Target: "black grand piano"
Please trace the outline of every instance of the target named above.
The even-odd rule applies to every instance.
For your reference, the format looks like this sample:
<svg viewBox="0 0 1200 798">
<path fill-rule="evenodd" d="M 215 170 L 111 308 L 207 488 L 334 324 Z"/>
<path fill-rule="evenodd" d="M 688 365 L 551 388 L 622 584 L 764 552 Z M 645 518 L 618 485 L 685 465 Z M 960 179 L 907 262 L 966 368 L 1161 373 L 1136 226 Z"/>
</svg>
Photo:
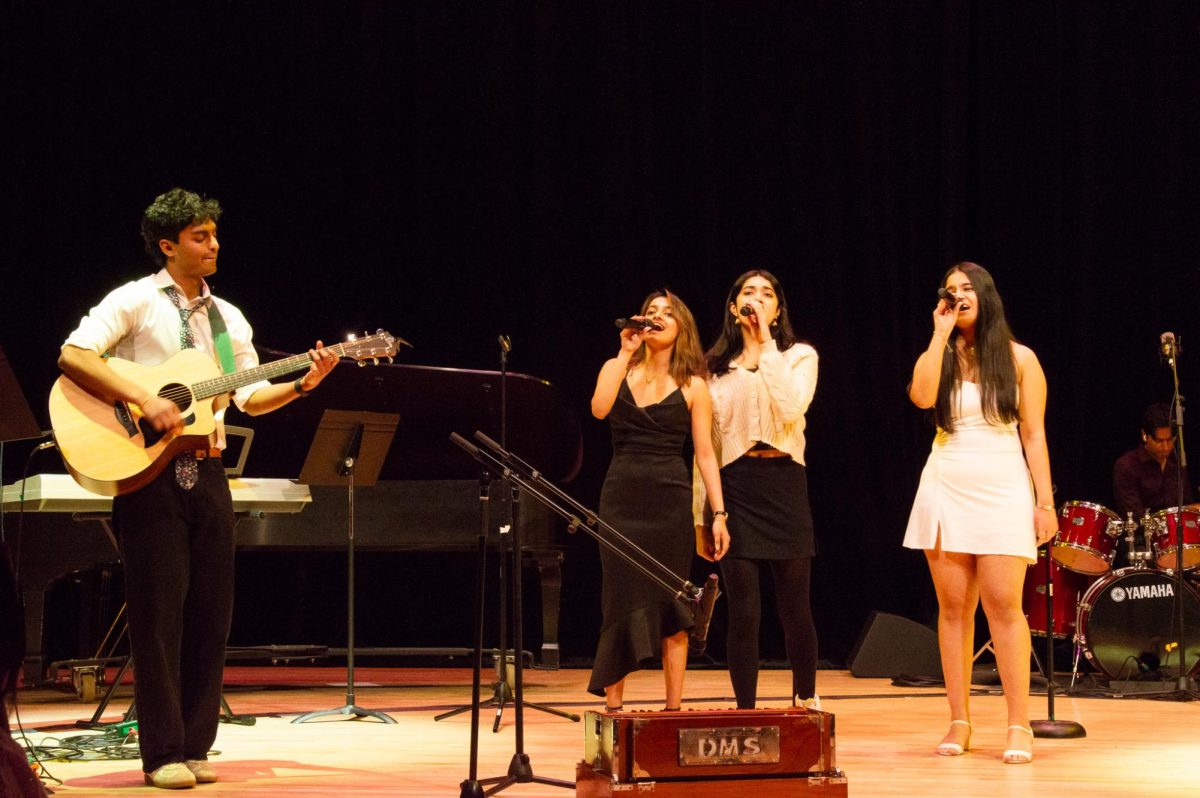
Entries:
<svg viewBox="0 0 1200 798">
<path fill-rule="evenodd" d="M 371 563 L 373 553 L 386 569 L 388 555 L 398 552 L 428 557 L 392 557 L 394 575 L 415 586 L 412 590 L 390 587 L 388 575 L 379 578 L 373 599 L 369 573 L 359 596 L 365 607 L 363 633 L 370 638 L 370 617 L 380 610 L 398 618 L 414 611 L 445 620 L 447 608 L 473 594 L 472 558 L 480 528 L 479 465 L 448 440 L 452 431 L 468 437 L 477 429 L 499 438 L 501 423 L 501 376 L 500 372 L 402 365 L 356 368 L 341 365 L 313 395 L 279 412 L 238 422 L 256 429 L 254 447 L 246 466 L 246 475 L 295 476 L 300 473 L 311 439 L 325 409 L 395 413 L 400 419 L 377 485 L 356 491 L 355 534 L 359 563 Z M 509 446 L 558 482 L 572 479 L 580 467 L 582 448 L 578 418 L 548 381 L 511 371 L 506 377 L 507 435 Z M 262 552 L 343 552 L 346 546 L 346 488 L 311 486 L 313 505 L 300 514 L 268 516 L 239 525 L 238 550 Z M 545 667 L 558 667 L 558 625 L 565 526 L 535 500 L 524 496 L 518 505 L 525 567 L 536 568 L 540 593 L 542 639 L 538 662 Z M 492 542 L 498 539 L 498 525 L 509 520 L 507 490 L 491 490 Z M 400 640 L 404 644 L 404 622 L 394 621 Z M 415 565 L 425 579 L 404 572 Z M 439 569 L 432 582 L 425 568 Z M 387 634 L 385 621 L 376 635 Z M 456 553 L 458 558 L 432 556 Z"/>
<path fill-rule="evenodd" d="M 314 394 L 277 412 L 252 418 L 231 411 L 227 421 L 255 430 L 241 480 L 234 481 L 238 526 L 238 592 L 231 645 L 333 643 L 343 639 L 347 497 L 344 487 L 304 487 L 302 500 L 286 503 L 275 500 L 299 474 L 322 413 L 327 409 L 397 413 L 400 420 L 377 485 L 357 489 L 355 527 L 361 650 L 419 646 L 404 620 L 418 617 L 462 629 L 445 629 L 443 639 L 470 646 L 469 607 L 473 586 L 473 559 L 481 518 L 477 464 L 447 440 L 452 431 L 468 436 L 477 429 L 499 438 L 501 415 L 501 376 L 500 372 L 389 364 L 359 369 L 346 363 L 335 370 Z M 115 561 L 117 552 L 102 520 L 110 501 L 84 492 L 66 478 L 48 474 L 37 485 L 39 499 L 27 508 L 23 581 L 27 604 L 27 677 L 47 676 L 41 657 L 42 601 L 46 584 L 69 569 Z M 505 380 L 508 444 L 553 480 L 569 481 L 579 469 L 582 453 L 579 419 L 548 381 L 510 372 Z M 557 667 L 559 602 L 566 532 L 558 518 L 532 499 L 523 498 L 519 505 L 524 567 L 536 570 L 542 637 L 537 660 L 542 667 Z M 498 525 L 508 519 L 506 491 L 492 489 L 490 541 L 498 540 Z M 13 486 L 5 487 L 4 511 L 15 510 Z M 324 620 L 324 640 L 313 640 L 313 630 Z"/>
</svg>

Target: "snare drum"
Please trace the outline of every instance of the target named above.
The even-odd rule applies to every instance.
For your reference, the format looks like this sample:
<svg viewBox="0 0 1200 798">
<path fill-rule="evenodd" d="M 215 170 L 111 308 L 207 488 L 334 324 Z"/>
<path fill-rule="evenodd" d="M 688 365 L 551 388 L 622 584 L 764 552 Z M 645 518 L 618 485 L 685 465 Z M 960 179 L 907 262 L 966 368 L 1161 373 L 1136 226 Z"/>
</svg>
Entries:
<svg viewBox="0 0 1200 798">
<path fill-rule="evenodd" d="M 1157 662 L 1177 673 L 1178 655 L 1172 613 L 1176 587 L 1173 577 L 1160 570 L 1141 568 L 1126 568 L 1115 571 L 1093 583 L 1081 599 L 1078 624 L 1078 641 L 1090 662 L 1113 679 L 1137 677 L 1141 666 Z M 1189 582 L 1183 582 L 1184 629 L 1200 629 L 1200 594 Z M 1200 650 L 1189 643 L 1187 647 L 1188 673 L 1200 671 Z"/>
<path fill-rule="evenodd" d="M 1051 562 L 1051 582 L 1053 601 L 1053 637 L 1066 638 L 1073 636 L 1076 628 L 1077 608 L 1080 597 L 1092 580 L 1087 576 L 1070 571 L 1056 562 Z M 1038 563 L 1027 568 L 1022 601 L 1023 609 L 1033 635 L 1044 636 L 1048 633 L 1046 593 L 1046 550 L 1038 549 Z"/>
<path fill-rule="evenodd" d="M 1200 565 L 1200 514 L 1195 509 L 1174 507 L 1157 512 L 1151 517 L 1149 532 L 1153 549 L 1153 558 L 1160 569 L 1173 570 L 1176 564 L 1176 551 L 1181 536 L 1183 543 L 1183 569 L 1188 572 Z M 1182 519 L 1183 536 L 1178 535 L 1178 527 Z"/>
<path fill-rule="evenodd" d="M 1059 531 L 1053 547 L 1053 559 L 1070 570 L 1083 574 L 1098 575 L 1108 571 L 1115 555 L 1122 527 L 1121 521 L 1116 514 L 1101 505 L 1085 502 L 1072 501 L 1064 503 L 1059 512 Z"/>
</svg>

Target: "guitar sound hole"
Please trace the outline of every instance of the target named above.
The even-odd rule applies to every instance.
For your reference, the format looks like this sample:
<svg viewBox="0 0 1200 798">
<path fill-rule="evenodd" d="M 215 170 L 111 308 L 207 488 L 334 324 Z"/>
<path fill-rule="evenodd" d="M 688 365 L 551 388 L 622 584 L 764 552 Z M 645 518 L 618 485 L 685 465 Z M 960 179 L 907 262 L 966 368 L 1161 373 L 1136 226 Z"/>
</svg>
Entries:
<svg viewBox="0 0 1200 798">
<path fill-rule="evenodd" d="M 158 392 L 158 396 L 174 403 L 181 412 L 192 405 L 192 394 L 186 386 L 178 383 L 163 385 Z M 137 429 L 143 436 L 143 448 L 149 448 L 157 444 L 163 438 L 164 433 L 156 430 L 146 417 L 138 418 Z M 195 414 L 190 414 L 182 418 L 185 427 L 195 423 Z"/>
<path fill-rule="evenodd" d="M 177 383 L 163 385 L 158 392 L 158 396 L 173 402 L 181 412 L 192 404 L 192 396 L 190 391 L 185 385 Z"/>
</svg>

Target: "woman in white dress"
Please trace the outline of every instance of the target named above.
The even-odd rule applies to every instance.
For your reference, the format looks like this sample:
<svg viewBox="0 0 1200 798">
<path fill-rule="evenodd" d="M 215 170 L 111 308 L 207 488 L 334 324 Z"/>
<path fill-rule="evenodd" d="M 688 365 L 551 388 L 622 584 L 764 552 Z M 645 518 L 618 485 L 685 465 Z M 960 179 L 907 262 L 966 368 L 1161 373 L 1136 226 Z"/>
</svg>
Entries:
<svg viewBox="0 0 1200 798">
<path fill-rule="evenodd" d="M 1032 761 L 1032 737 L 1028 713 L 1030 634 L 1022 609 L 1022 591 L 1027 565 L 1036 561 L 1036 548 L 1054 537 L 1057 525 L 1044 424 L 1046 385 L 1044 374 L 1033 351 L 1015 341 L 1005 318 L 1003 304 L 989 273 L 977 264 L 962 262 L 949 269 L 941 284 L 954 298 L 939 301 L 933 313 L 934 331 L 929 345 L 916 362 L 908 395 L 919 408 L 933 409 L 938 431 L 915 498 L 903 545 L 925 551 L 939 603 L 938 638 L 952 726 L 936 749 L 940 755 L 959 755 L 969 749 L 971 728 L 968 702 L 973 653 L 975 611 L 981 601 L 987 618 L 1009 715 L 1004 761 L 1013 765 Z"/>
</svg>

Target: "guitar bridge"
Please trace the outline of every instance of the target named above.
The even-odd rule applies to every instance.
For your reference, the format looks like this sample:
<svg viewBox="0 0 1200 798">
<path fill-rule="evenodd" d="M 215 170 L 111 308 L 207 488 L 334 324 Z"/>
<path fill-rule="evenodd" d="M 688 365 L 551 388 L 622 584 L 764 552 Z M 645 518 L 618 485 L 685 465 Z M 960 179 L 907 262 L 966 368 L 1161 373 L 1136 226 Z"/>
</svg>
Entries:
<svg viewBox="0 0 1200 798">
<path fill-rule="evenodd" d="M 114 405 L 114 415 L 117 421 L 126 431 L 130 438 L 134 437 L 138 434 L 139 430 L 133 419 L 133 415 L 127 403 L 125 402 L 116 402 Z"/>
</svg>

